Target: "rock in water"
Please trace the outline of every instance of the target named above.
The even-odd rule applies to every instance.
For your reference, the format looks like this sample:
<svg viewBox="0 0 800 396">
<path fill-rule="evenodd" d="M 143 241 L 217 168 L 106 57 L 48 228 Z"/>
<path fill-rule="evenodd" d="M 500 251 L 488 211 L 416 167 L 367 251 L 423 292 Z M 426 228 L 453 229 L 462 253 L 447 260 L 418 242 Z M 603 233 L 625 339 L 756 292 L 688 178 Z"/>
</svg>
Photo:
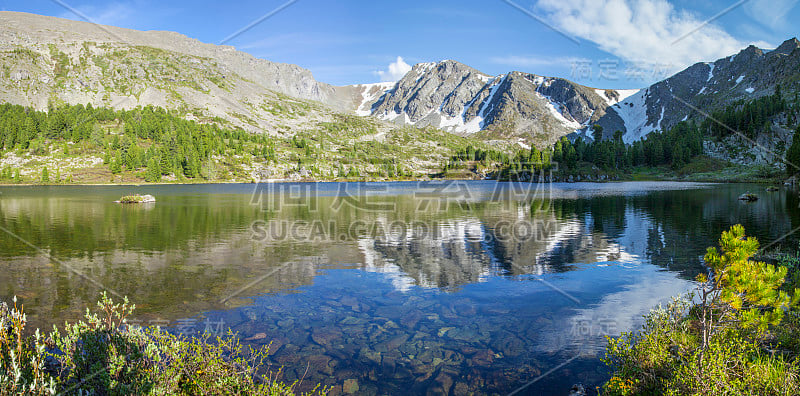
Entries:
<svg viewBox="0 0 800 396">
<path fill-rule="evenodd" d="M 125 196 L 121 197 L 116 203 L 154 203 L 156 200 L 154 196 L 150 195 L 143 195 L 134 194 L 136 195 Z"/>
<path fill-rule="evenodd" d="M 751 202 L 755 201 L 759 199 L 757 195 L 750 193 L 744 193 L 738 197 L 739 200 L 744 201 Z"/>
<path fill-rule="evenodd" d="M 582 384 L 576 384 L 571 387 L 569 394 L 567 395 L 570 396 L 586 396 L 587 392 L 586 387 Z"/>
</svg>

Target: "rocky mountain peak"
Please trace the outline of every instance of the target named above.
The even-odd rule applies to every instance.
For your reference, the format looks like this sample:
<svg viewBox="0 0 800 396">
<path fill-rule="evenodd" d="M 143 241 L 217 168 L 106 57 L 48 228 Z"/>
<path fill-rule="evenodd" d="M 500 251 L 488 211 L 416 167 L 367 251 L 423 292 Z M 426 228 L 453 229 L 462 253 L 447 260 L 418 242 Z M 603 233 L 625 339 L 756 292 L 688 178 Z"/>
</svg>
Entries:
<svg viewBox="0 0 800 396">
<path fill-rule="evenodd" d="M 795 49 L 800 48 L 800 41 L 796 38 L 792 38 L 785 41 L 777 48 L 772 52 L 786 55 L 790 55 Z"/>
<path fill-rule="evenodd" d="M 517 139 L 524 145 L 532 144 L 545 145 L 605 114 L 605 108 L 621 99 L 625 95 L 615 90 L 598 90 L 578 85 L 568 80 L 515 71 L 495 76 L 489 75 L 452 59 L 439 62 L 418 64 L 390 90 L 384 90 L 373 106 L 366 102 L 359 108 L 371 110 L 371 114 L 388 121 L 419 126 L 434 126 L 455 133 L 470 134 L 485 130 L 498 137 Z M 374 98 L 365 92 L 364 98 Z"/>
<path fill-rule="evenodd" d="M 735 62 L 749 62 L 756 58 L 760 57 L 764 55 L 764 51 L 752 44 L 747 47 L 739 52 L 734 59 Z"/>
</svg>

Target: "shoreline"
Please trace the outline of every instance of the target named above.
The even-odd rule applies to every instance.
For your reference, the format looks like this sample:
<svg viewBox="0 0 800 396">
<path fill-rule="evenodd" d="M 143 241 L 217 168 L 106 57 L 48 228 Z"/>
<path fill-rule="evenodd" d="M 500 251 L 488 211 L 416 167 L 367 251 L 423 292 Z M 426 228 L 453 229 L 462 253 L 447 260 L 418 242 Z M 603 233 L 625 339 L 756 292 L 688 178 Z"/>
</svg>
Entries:
<svg viewBox="0 0 800 396">
<path fill-rule="evenodd" d="M 0 188 L 9 187 L 138 187 L 161 186 L 226 185 L 243 184 L 241 185 L 274 184 L 313 183 L 389 183 L 444 180 L 453 181 L 471 181 L 475 182 L 486 181 L 493 181 L 509 183 L 515 181 L 490 179 L 415 179 L 393 180 L 277 180 L 257 182 L 247 182 L 215 181 L 191 183 L 143 183 L 139 184 L 131 183 L 81 183 L 59 184 L 26 183 L 14 184 L 0 183 Z M 545 183 L 571 184 L 584 183 L 607 184 L 607 183 L 650 182 L 683 183 L 726 184 L 758 184 L 769 185 L 771 181 L 763 180 L 744 181 L 734 180 L 687 180 L 665 179 L 624 179 L 620 180 L 595 180 L 569 181 L 554 181 Z M 539 184 L 536 182 L 525 182 L 532 184 Z"/>
</svg>

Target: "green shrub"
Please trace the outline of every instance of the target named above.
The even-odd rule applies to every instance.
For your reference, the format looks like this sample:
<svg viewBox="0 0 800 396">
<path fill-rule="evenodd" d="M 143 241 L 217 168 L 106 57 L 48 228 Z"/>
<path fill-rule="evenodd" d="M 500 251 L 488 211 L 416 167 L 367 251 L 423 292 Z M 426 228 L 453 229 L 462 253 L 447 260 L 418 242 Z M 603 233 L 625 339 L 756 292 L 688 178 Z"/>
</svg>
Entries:
<svg viewBox="0 0 800 396">
<path fill-rule="evenodd" d="M 743 228 L 737 225 L 722 234 L 720 241 L 721 251 L 710 247 L 704 259 L 712 271 L 708 276 L 699 276 L 698 292 L 651 311 L 646 317 L 645 326 L 637 333 L 624 333 L 618 338 L 609 338 L 604 362 L 613 369 L 612 377 L 603 387 L 604 395 L 800 395 L 799 363 L 797 358 L 800 321 L 797 310 L 796 290 L 791 298 L 784 289 L 788 269 L 750 260 L 758 249 L 757 239 L 745 237 Z"/>
<path fill-rule="evenodd" d="M 45 341 L 37 328 L 33 337 L 25 337 L 24 332 L 26 317 L 21 307 L 17 309 L 15 296 L 14 301 L 14 307 L 10 308 L 6 303 L 0 303 L 0 394 L 52 395 L 56 393 L 57 387 L 55 379 L 47 373 L 45 364 L 47 357 Z"/>
<path fill-rule="evenodd" d="M 261 376 L 258 371 L 267 355 L 268 349 L 243 347 L 233 333 L 213 339 L 206 337 L 186 339 L 155 328 L 143 328 L 127 326 L 127 317 L 133 313 L 135 306 L 125 301 L 117 305 L 103 293 L 96 314 L 87 310 L 84 321 L 64 325 L 63 331 L 55 328 L 46 342 L 37 329 L 34 336 L 24 337 L 25 317 L 21 309 L 0 305 L 0 374 L 0 394 L 23 394 L 50 395 L 58 393 L 73 394 L 127 395 L 134 394 L 163 395 L 294 395 L 296 384 L 288 385 Z M 310 394 L 324 394 L 324 390 L 316 388 Z"/>
</svg>

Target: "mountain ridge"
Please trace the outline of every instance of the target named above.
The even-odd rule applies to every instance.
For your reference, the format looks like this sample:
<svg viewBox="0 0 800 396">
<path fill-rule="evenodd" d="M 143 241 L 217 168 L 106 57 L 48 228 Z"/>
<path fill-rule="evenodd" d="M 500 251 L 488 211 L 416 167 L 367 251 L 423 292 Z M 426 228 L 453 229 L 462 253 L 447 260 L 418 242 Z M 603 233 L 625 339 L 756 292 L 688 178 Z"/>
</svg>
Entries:
<svg viewBox="0 0 800 396">
<path fill-rule="evenodd" d="M 800 40 L 792 37 L 773 50 L 764 50 L 751 45 L 732 55 L 710 62 L 699 62 L 669 77 L 638 90 L 611 90 L 584 86 L 559 77 L 549 77 L 515 71 L 493 77 L 452 60 L 416 65 L 397 85 L 401 88 L 388 90 L 372 105 L 372 115 L 391 122 L 414 125 L 435 126 L 455 133 L 475 134 L 514 139 L 546 147 L 563 135 L 593 140 L 593 125 L 599 125 L 604 129 L 603 138 L 611 138 L 616 131 L 622 131 L 624 142 L 629 143 L 642 139 L 653 131 L 665 130 L 687 119 L 703 119 L 709 113 L 735 102 L 773 94 L 777 85 L 786 86 L 788 91 L 799 91 L 800 71 Z M 473 78 L 472 89 L 461 89 L 463 81 L 455 84 L 450 76 L 435 75 L 435 70 L 453 68 L 452 64 L 459 65 L 453 74 L 456 80 L 467 78 L 466 73 L 477 73 L 486 79 L 483 87 L 476 90 Z M 449 111 L 454 96 L 464 108 L 460 115 Z M 432 91 L 428 86 L 429 82 L 437 86 Z M 550 109 L 550 117 L 540 110 Z M 516 84 L 507 84 L 510 77 Z M 597 99 L 605 99 L 605 105 Z"/>
<path fill-rule="evenodd" d="M 612 106 L 607 115 L 597 120 L 597 124 L 604 128 L 604 138 L 610 138 L 616 130 L 622 131 L 624 142 L 629 143 L 638 140 L 655 130 L 666 130 L 683 120 L 705 118 L 706 114 L 739 100 L 749 100 L 774 93 L 777 86 L 784 86 L 786 91 L 797 91 L 800 72 L 800 41 L 791 37 L 774 50 L 766 51 L 751 45 L 732 55 L 710 62 L 699 62 L 663 80 L 646 87 L 628 101 Z M 589 138 L 590 130 L 575 134 Z M 698 113 L 696 109 L 702 109 L 703 113 Z"/>
<path fill-rule="evenodd" d="M 518 139 L 521 143 L 543 145 L 550 144 L 556 139 L 588 124 L 604 114 L 607 107 L 630 94 L 632 90 L 612 90 L 587 87 L 562 78 L 545 76 L 517 71 L 493 76 L 456 61 L 446 60 L 439 62 L 418 64 L 390 89 L 385 89 L 381 95 L 369 96 L 375 101 L 371 104 L 362 102 L 360 114 L 367 115 L 365 108 L 370 108 L 369 113 L 383 120 L 406 125 L 433 126 L 458 134 L 471 135 L 480 132 L 502 138 Z"/>
<path fill-rule="evenodd" d="M 325 101 L 332 93 L 332 86 L 315 81 L 311 72 L 297 65 L 273 62 L 236 50 L 233 46 L 205 43 L 177 32 L 153 30 L 143 31 L 27 13 L 8 11 L 0 11 L 0 20 L 5 25 L 1 37 L 4 44 L 26 45 L 25 39 L 41 39 L 37 42 L 52 42 L 52 32 L 58 32 L 58 42 L 90 42 L 121 43 L 133 46 L 141 45 L 189 55 L 228 60 L 233 57 L 240 58 L 235 62 L 227 62 L 235 67 L 234 72 L 239 72 L 245 77 L 254 77 L 251 72 L 255 70 L 265 72 L 262 78 L 256 81 L 268 88 L 303 99 Z M 280 73 L 294 75 L 299 84 L 289 86 L 271 78 Z"/>
<path fill-rule="evenodd" d="M 374 117 L 390 124 L 440 128 L 451 133 L 489 140 L 508 140 L 526 146 L 547 147 L 563 136 L 593 138 L 592 125 L 602 125 L 606 139 L 619 130 L 628 144 L 654 131 L 667 129 L 683 120 L 704 118 L 694 107 L 710 112 L 738 100 L 773 94 L 776 85 L 786 85 L 795 89 L 800 78 L 800 42 L 794 37 L 769 51 L 750 46 L 733 55 L 710 62 L 700 62 L 640 90 L 618 90 L 589 87 L 561 78 L 516 71 L 493 76 L 454 60 L 416 64 L 398 82 L 336 86 L 315 80 L 311 72 L 299 66 L 261 59 L 227 46 L 205 43 L 172 31 L 141 31 L 25 13 L 0 11 L 0 63 L 7 82 L 0 85 L 0 100 L 44 110 L 52 105 L 85 103 L 122 109 L 151 105 L 180 111 L 189 119 L 224 121 L 234 127 L 271 134 L 290 133 L 294 128 L 312 126 L 341 112 Z"/>
</svg>

